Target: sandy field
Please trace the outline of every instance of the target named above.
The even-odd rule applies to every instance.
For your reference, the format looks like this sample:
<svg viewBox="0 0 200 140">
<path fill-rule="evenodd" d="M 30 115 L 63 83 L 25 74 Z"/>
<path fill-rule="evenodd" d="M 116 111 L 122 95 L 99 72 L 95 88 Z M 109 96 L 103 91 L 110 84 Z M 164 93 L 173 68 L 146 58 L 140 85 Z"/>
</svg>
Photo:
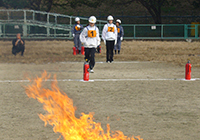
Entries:
<svg viewBox="0 0 200 140">
<path fill-rule="evenodd" d="M 76 116 L 79 117 L 82 112 L 87 113 L 94 112 L 95 121 L 100 122 L 105 130 L 108 122 L 111 126 L 111 130 L 121 130 L 126 136 L 139 135 L 146 140 L 196 140 L 200 139 L 200 101 L 199 88 L 200 80 L 190 81 L 184 81 L 184 66 L 189 58 L 193 64 L 192 74 L 192 78 L 200 78 L 199 57 L 199 42 L 194 42 L 190 43 L 177 41 L 178 42 L 144 41 L 123 41 L 122 55 L 116 55 L 114 63 L 110 64 L 105 63 L 105 48 L 102 44 L 102 54 L 96 54 L 96 60 L 95 73 L 90 74 L 90 79 L 95 81 L 89 82 L 81 82 L 83 71 L 83 65 L 84 57 L 80 55 L 76 56 L 72 56 L 72 49 L 73 43 L 69 41 L 26 41 L 26 50 L 24 58 L 18 55 L 16 57 L 11 55 L 11 43 L 7 41 L 1 41 L 0 64 L 0 114 L 0 140 L 56 140 L 60 135 L 53 132 L 52 126 L 44 127 L 44 123 L 39 119 L 38 114 L 44 112 L 41 104 L 33 99 L 29 99 L 25 93 L 24 87 L 30 83 L 23 81 L 15 81 L 18 80 L 25 80 L 29 77 L 32 78 L 40 75 L 45 70 L 52 75 L 56 74 L 59 81 L 58 86 L 74 101 L 74 105 L 77 107 Z M 115 79 L 113 81 L 107 79 Z"/>
</svg>

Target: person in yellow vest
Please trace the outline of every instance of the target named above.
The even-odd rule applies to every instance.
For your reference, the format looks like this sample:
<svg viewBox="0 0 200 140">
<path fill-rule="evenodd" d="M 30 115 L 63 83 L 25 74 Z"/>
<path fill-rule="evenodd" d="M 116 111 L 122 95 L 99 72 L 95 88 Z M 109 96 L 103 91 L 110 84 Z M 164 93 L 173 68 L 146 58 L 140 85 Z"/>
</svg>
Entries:
<svg viewBox="0 0 200 140">
<path fill-rule="evenodd" d="M 110 15 L 107 18 L 108 22 L 109 23 L 105 24 L 102 32 L 102 39 L 103 39 L 106 46 L 106 62 L 108 62 L 112 63 L 113 61 L 113 51 L 115 44 L 116 46 L 117 41 L 117 37 L 118 31 L 117 33 L 117 28 L 113 23 L 114 18 Z"/>
<path fill-rule="evenodd" d="M 93 69 L 95 65 L 95 54 L 97 46 L 101 45 L 100 44 L 99 30 L 98 27 L 95 26 L 96 21 L 96 17 L 95 16 L 91 16 L 88 21 L 89 21 L 89 25 L 84 28 L 80 35 L 80 40 L 83 44 L 85 49 L 85 59 L 88 63 L 89 62 L 90 69 L 89 71 L 90 73 L 94 73 L 94 70 Z"/>
</svg>

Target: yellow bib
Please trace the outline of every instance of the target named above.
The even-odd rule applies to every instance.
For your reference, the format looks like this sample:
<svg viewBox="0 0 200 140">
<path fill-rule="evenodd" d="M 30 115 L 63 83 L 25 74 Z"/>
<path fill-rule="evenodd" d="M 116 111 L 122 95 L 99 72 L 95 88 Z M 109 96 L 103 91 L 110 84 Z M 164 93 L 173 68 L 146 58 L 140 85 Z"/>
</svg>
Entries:
<svg viewBox="0 0 200 140">
<path fill-rule="evenodd" d="M 96 33 L 97 35 L 96 30 L 88 30 L 88 37 L 94 38 L 95 36 L 96 38 Z"/>
<path fill-rule="evenodd" d="M 117 28 L 118 33 L 120 33 L 120 28 Z"/>
<path fill-rule="evenodd" d="M 114 32 L 114 29 L 116 28 L 112 27 L 108 27 L 108 32 Z"/>
<path fill-rule="evenodd" d="M 75 25 L 75 29 L 78 31 L 82 30 L 76 26 Z"/>
</svg>

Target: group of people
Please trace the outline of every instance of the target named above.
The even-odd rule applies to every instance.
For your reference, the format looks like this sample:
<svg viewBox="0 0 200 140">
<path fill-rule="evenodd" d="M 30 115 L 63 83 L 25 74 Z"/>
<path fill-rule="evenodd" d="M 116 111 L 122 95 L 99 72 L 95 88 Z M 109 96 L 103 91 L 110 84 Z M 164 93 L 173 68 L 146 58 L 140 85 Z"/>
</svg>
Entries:
<svg viewBox="0 0 200 140">
<path fill-rule="evenodd" d="M 82 43 L 85 49 L 85 59 L 88 63 L 89 62 L 90 67 L 89 72 L 92 73 L 95 71 L 93 69 L 95 65 L 95 54 L 97 46 L 99 46 L 101 41 L 98 27 L 96 26 L 95 25 L 95 24 L 97 20 L 95 16 L 91 16 L 88 21 L 89 21 L 89 23 L 84 29 L 83 27 L 80 23 L 80 18 L 75 18 L 75 21 L 76 23 L 72 29 L 72 34 L 74 38 L 74 45 L 79 52 L 81 51 L 81 50 Z M 102 32 L 102 38 L 106 47 L 106 62 L 108 63 L 112 63 L 113 61 L 113 52 L 115 49 L 115 54 L 120 54 L 121 46 L 121 42 L 123 39 L 124 32 L 122 26 L 120 26 L 121 24 L 121 20 L 119 19 L 116 20 L 116 26 L 113 22 L 114 20 L 113 16 L 109 15 L 107 18 L 108 23 L 104 25 Z"/>
<path fill-rule="evenodd" d="M 94 73 L 93 69 L 95 65 L 95 54 L 97 46 L 100 46 L 101 41 L 98 27 L 95 24 L 97 20 L 95 16 L 91 16 L 88 21 L 89 21 L 89 23 L 84 29 L 83 27 L 80 23 L 80 18 L 75 18 L 75 20 L 76 24 L 74 26 L 72 30 L 72 34 L 74 38 L 74 44 L 76 48 L 80 53 L 81 51 L 82 44 L 83 44 L 85 52 L 85 59 L 89 64 L 90 67 L 89 72 Z M 113 23 L 114 19 L 111 15 L 107 17 L 107 24 L 104 25 L 102 32 L 102 38 L 106 46 L 106 62 L 108 63 L 112 63 L 113 61 L 113 52 L 115 48 L 115 54 L 120 54 L 121 45 L 121 41 L 123 40 L 124 31 L 122 26 L 120 26 L 121 22 L 121 20 L 117 19 L 116 21 L 116 25 Z M 12 53 L 15 55 L 20 52 L 21 52 L 21 56 L 23 56 L 25 48 L 25 41 L 21 38 L 21 34 L 17 34 L 16 39 L 13 40 L 12 45 L 13 43 Z"/>
</svg>

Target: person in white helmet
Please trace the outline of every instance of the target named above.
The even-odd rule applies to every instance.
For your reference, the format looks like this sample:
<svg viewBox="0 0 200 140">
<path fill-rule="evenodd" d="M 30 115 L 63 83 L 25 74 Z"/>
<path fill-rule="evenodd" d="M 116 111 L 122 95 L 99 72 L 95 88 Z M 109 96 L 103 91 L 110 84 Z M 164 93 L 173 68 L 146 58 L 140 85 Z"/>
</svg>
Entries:
<svg viewBox="0 0 200 140">
<path fill-rule="evenodd" d="M 123 27 L 121 25 L 121 20 L 119 19 L 116 20 L 116 25 L 118 34 L 117 39 L 117 44 L 115 46 L 115 55 L 117 52 L 118 49 L 118 54 L 120 54 L 121 46 L 121 41 L 123 40 L 124 32 Z"/>
<path fill-rule="evenodd" d="M 113 59 L 113 51 L 115 44 L 116 46 L 117 40 L 117 29 L 115 25 L 113 23 L 114 18 L 110 15 L 107 18 L 108 22 L 109 23 L 105 24 L 102 32 L 102 39 L 103 39 L 106 46 L 106 62 L 108 62 L 112 63 Z"/>
<path fill-rule="evenodd" d="M 71 33 L 72 31 L 72 35 L 74 39 L 74 47 L 76 47 L 78 53 L 82 52 L 81 51 L 81 47 L 82 45 L 79 37 L 82 29 L 83 29 L 83 27 L 80 23 L 80 18 L 78 17 L 76 17 L 75 20 L 76 23 L 75 24 L 73 27 Z"/>
<path fill-rule="evenodd" d="M 80 39 L 83 44 L 85 48 L 85 59 L 88 63 L 89 61 L 90 71 L 88 72 L 92 73 L 94 72 L 93 69 L 95 65 L 95 54 L 97 46 L 101 44 L 100 43 L 99 31 L 98 27 L 95 26 L 96 21 L 96 17 L 95 16 L 91 16 L 88 21 L 89 21 L 89 25 L 84 28 L 80 35 Z"/>
</svg>

